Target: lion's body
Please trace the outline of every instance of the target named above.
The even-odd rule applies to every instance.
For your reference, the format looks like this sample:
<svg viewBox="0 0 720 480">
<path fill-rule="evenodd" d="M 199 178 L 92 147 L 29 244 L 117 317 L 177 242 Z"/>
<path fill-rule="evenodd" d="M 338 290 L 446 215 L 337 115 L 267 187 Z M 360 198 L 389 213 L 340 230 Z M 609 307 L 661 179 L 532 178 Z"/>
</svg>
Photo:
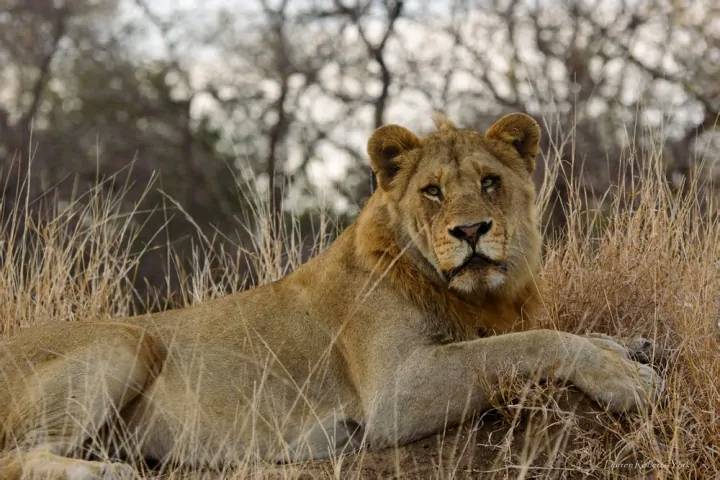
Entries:
<svg viewBox="0 0 720 480">
<path fill-rule="evenodd" d="M 48 473 L 58 478 L 120 478 L 125 470 L 120 466 L 65 458 L 88 438 L 119 418 L 143 456 L 191 465 L 231 463 L 251 454 L 278 461 L 324 457 L 363 446 L 380 447 L 409 441 L 462 420 L 466 414 L 487 408 L 497 380 L 509 372 L 571 380 L 594 398 L 620 410 L 637 405 L 636 394 L 655 383 L 654 375 L 622 357 L 613 344 L 550 331 L 505 332 L 522 329 L 537 301 L 536 282 L 540 261 L 540 238 L 533 198 L 535 192 L 525 166 L 513 166 L 496 140 L 448 128 L 425 140 L 419 151 L 436 159 L 446 147 L 460 158 L 443 174 L 448 188 L 458 188 L 460 201 L 447 207 L 442 221 L 465 222 L 492 214 L 492 229 L 477 244 L 480 267 L 462 266 L 461 245 L 447 235 L 448 227 L 430 228 L 433 203 L 417 193 L 412 180 L 438 170 L 430 159 L 400 168 L 389 187 L 376 158 L 372 157 L 383 188 L 373 195 L 357 220 L 324 252 L 278 282 L 188 308 L 114 322 L 79 323 L 29 329 L 3 344 L 0 366 L 0 428 L 7 455 L 0 463 L 1 478 L 19 478 L 22 472 Z M 483 162 L 499 170 L 501 163 L 512 165 L 501 172 L 508 197 L 498 197 L 480 212 L 468 200 L 478 187 Z M 462 160 L 480 149 L 487 159 Z"/>
</svg>

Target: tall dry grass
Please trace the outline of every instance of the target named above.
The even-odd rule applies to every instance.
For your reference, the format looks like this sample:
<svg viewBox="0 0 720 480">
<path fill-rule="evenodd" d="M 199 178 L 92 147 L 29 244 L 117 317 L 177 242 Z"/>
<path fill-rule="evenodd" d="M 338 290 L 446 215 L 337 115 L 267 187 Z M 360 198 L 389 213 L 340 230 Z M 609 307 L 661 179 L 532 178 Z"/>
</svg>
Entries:
<svg viewBox="0 0 720 480">
<path fill-rule="evenodd" d="M 574 151 L 573 136 L 559 133 L 552 137 L 543 184 L 538 194 L 538 206 L 547 213 L 553 205 L 553 184 L 565 182 L 568 196 L 561 206 L 567 224 L 559 231 L 546 230 L 541 285 L 543 305 L 539 326 L 584 334 L 596 332 L 627 339 L 642 336 L 655 342 L 651 360 L 665 380 L 664 395 L 645 413 L 623 417 L 606 416 L 571 391 L 553 386 L 506 385 L 508 393 L 496 407 L 501 417 L 500 426 L 489 434 L 479 427 L 471 428 L 453 462 L 437 472 L 438 477 L 463 477 L 464 473 L 494 478 L 720 478 L 720 217 L 718 187 L 706 173 L 712 169 L 700 157 L 691 177 L 672 185 L 666 177 L 662 140 L 652 138 L 625 150 L 616 182 L 608 191 L 593 195 L 581 186 L 573 170 L 583 168 Z M 462 458 L 478 448 L 492 451 L 489 458 L 467 461 Z"/>
<path fill-rule="evenodd" d="M 626 150 L 617 183 L 590 208 L 587 193 L 571 182 L 565 211 L 568 223 L 562 234 L 546 240 L 543 297 L 547 313 L 542 322 L 547 326 L 580 333 L 591 331 L 626 337 L 640 335 L 654 340 L 657 346 L 655 363 L 662 369 L 666 384 L 665 395 L 646 417 L 625 423 L 605 424 L 604 434 L 580 435 L 586 443 L 582 448 L 568 450 L 570 464 L 613 467 L 604 476 L 626 475 L 632 479 L 653 472 L 656 478 L 719 478 L 720 471 L 720 213 L 716 186 L 708 175 L 709 167 L 700 158 L 692 176 L 675 185 L 667 181 L 662 155 L 663 143 L 656 138 Z"/>
<path fill-rule="evenodd" d="M 556 160 L 573 155 L 572 138 L 553 141 L 546 159 L 549 166 L 537 200 L 543 209 L 553 201 L 551 188 L 561 176 L 569 185 L 569 197 L 563 206 L 568 225 L 559 233 L 547 234 L 542 285 L 544 307 L 543 326 L 582 333 L 592 331 L 622 336 L 642 335 L 654 339 L 666 384 L 665 396 L 644 415 L 620 418 L 597 414 L 591 425 L 556 400 L 563 389 L 525 388 L 506 405 L 499 405 L 493 421 L 484 418 L 461 431 L 440 436 L 434 447 L 413 456 L 401 449 L 369 454 L 341 455 L 326 462 L 273 467 L 248 456 L 236 467 L 206 474 L 212 477 L 255 478 L 296 478 L 307 474 L 343 478 L 391 472 L 396 475 L 450 478 L 482 475 L 496 477 L 592 477 L 720 478 L 720 220 L 712 186 L 706 184 L 700 172 L 682 185 L 670 185 L 665 179 L 661 140 L 647 143 L 643 149 L 627 149 L 618 183 L 602 196 L 591 196 L 574 181 L 570 166 Z M 311 236 L 303 236 L 298 218 L 290 218 L 278 235 L 271 232 L 268 211 L 252 183 L 240 182 L 239 194 L 245 195 L 250 214 L 237 225 L 251 241 L 239 245 L 228 232 L 201 233 L 189 259 L 175 254 L 167 244 L 167 269 L 179 278 L 179 298 L 141 297 L 133 287 L 139 259 L 148 251 L 135 241 L 145 213 L 124 201 L 130 185 L 115 176 L 69 202 L 38 202 L 24 184 L 15 198 L 2 202 L 13 207 L 0 213 L 0 334 L 9 336 L 18 328 L 41 322 L 65 322 L 127 315 L 174 304 L 187 305 L 279 278 L 326 245 L 337 229 L 331 218 L 322 213 Z M 191 475 L 168 464 L 158 471 L 138 467 L 143 476 L 178 478 Z M 478 437 L 489 422 L 497 427 L 497 436 Z M 168 198 L 169 209 L 184 216 L 183 208 Z M 407 469 L 426 461 L 425 470 Z"/>
</svg>

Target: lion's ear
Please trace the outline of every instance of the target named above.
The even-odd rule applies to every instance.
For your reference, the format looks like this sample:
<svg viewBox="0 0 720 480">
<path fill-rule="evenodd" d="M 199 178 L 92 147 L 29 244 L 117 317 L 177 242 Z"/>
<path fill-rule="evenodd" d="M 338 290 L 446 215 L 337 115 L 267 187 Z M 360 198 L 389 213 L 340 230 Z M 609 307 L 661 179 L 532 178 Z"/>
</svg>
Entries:
<svg viewBox="0 0 720 480">
<path fill-rule="evenodd" d="M 523 113 L 513 113 L 504 116 L 491 125 L 485 133 L 486 138 L 495 139 L 512 148 L 525 160 L 527 169 L 531 174 L 535 167 L 535 159 L 539 152 L 539 144 L 541 132 L 538 123 L 531 117 Z"/>
<path fill-rule="evenodd" d="M 407 129 L 398 125 L 386 125 L 375 130 L 368 142 L 367 149 L 370 159 L 371 165 L 380 185 L 384 190 L 388 190 L 393 178 L 400 168 L 398 161 L 399 157 L 404 153 L 420 146 L 420 140 L 417 136 Z"/>
</svg>

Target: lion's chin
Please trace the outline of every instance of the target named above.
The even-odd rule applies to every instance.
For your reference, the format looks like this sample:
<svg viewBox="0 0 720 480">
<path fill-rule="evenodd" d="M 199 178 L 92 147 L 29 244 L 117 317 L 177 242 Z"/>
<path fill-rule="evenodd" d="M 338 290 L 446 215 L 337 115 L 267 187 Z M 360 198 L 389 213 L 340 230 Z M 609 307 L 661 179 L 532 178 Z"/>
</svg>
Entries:
<svg viewBox="0 0 720 480">
<path fill-rule="evenodd" d="M 450 280 L 448 285 L 450 289 L 466 293 L 472 293 L 482 291 L 492 291 L 496 290 L 506 283 L 507 277 L 506 273 L 497 270 L 493 268 L 479 269 L 469 268 L 454 276 Z"/>
<path fill-rule="evenodd" d="M 446 278 L 449 279 L 448 285 L 450 289 L 466 293 L 471 293 L 483 291 L 491 291 L 496 290 L 502 286 L 507 280 L 507 265 L 504 261 L 491 258 L 482 253 L 474 253 L 468 257 L 459 265 L 445 272 Z"/>
</svg>

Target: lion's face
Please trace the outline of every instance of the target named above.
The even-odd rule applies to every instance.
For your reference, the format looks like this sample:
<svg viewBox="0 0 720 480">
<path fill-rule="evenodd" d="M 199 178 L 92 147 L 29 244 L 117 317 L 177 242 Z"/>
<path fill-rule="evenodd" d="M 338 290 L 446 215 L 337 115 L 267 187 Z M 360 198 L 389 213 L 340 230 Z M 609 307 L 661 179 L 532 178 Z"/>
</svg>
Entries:
<svg viewBox="0 0 720 480">
<path fill-rule="evenodd" d="M 539 236 L 534 205 L 534 188 L 531 178 L 539 133 L 536 123 L 527 115 L 515 114 L 500 120 L 484 134 L 472 130 L 456 128 L 445 120 L 438 131 L 420 140 L 404 128 L 392 125 L 379 129 L 370 140 L 369 149 L 379 181 L 403 235 L 419 251 L 451 289 L 467 293 L 499 289 L 528 267 L 528 253 L 539 248 Z"/>
</svg>

